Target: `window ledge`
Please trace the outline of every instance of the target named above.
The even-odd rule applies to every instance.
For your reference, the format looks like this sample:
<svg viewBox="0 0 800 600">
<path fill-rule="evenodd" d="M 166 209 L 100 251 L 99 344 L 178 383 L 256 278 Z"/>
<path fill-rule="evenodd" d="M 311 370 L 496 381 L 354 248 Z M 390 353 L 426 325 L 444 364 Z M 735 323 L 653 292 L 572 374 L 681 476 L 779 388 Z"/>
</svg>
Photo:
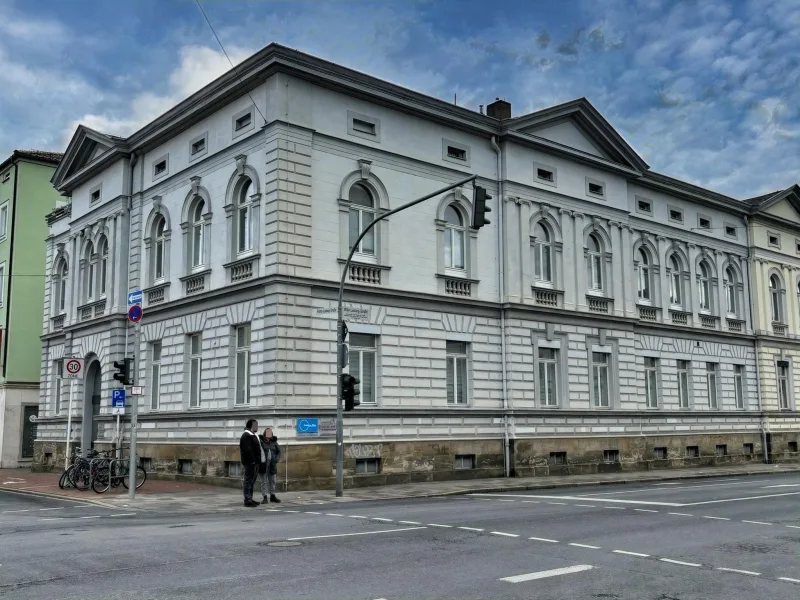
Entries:
<svg viewBox="0 0 800 600">
<path fill-rule="evenodd" d="M 147 298 L 147 302 L 148 306 L 163 303 L 167 300 L 167 292 L 171 282 L 165 281 L 144 289 L 143 293 Z"/>
<path fill-rule="evenodd" d="M 363 261 L 356 260 L 356 257 L 354 256 L 350 263 L 351 265 L 355 264 L 362 265 L 381 270 L 391 270 L 392 266 L 379 264 L 375 262 Z M 346 264 L 346 259 L 338 258 L 337 261 L 340 264 Z"/>
<path fill-rule="evenodd" d="M 211 268 L 204 268 L 206 269 L 199 270 L 180 277 L 179 276 L 179 280 L 183 282 L 189 279 L 209 274 L 211 272 Z"/>
<path fill-rule="evenodd" d="M 436 273 L 436 279 L 455 279 L 461 281 L 472 283 L 479 283 L 480 280 L 471 278 L 465 275 L 465 276 L 451 274 L 445 273 Z"/>
</svg>

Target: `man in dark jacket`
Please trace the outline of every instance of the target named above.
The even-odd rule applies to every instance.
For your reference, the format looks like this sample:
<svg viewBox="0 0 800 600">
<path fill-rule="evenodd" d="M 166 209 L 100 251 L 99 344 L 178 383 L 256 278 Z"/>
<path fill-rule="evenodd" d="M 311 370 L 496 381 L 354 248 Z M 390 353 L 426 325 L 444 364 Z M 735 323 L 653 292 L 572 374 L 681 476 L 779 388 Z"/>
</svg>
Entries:
<svg viewBox="0 0 800 600">
<path fill-rule="evenodd" d="M 262 461 L 262 448 L 256 432 L 258 431 L 258 422 L 254 419 L 249 419 L 246 423 L 245 430 L 240 439 L 240 450 L 241 462 L 243 466 L 243 484 L 244 506 L 249 507 L 259 506 L 259 502 L 253 500 L 254 485 L 258 476 L 259 465 Z"/>
<path fill-rule="evenodd" d="M 281 452 L 276 436 L 274 436 L 271 428 L 265 428 L 263 435 L 258 436 L 266 458 L 265 463 L 260 466 L 259 470 L 262 476 L 261 486 L 263 498 L 263 503 L 273 502 L 274 503 L 281 503 L 275 494 L 276 490 L 276 486 L 277 464 L 280 458 Z"/>
</svg>

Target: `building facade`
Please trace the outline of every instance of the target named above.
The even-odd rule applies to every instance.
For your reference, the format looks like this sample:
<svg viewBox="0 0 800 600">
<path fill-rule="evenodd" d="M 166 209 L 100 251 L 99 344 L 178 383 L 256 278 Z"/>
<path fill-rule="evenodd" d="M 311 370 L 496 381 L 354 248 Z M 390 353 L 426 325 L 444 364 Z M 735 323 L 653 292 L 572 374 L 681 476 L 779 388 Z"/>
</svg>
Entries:
<svg viewBox="0 0 800 600">
<path fill-rule="evenodd" d="M 298 419 L 335 415 L 336 292 L 346 256 L 365 225 L 402 204 L 475 174 L 492 196 L 489 226 L 471 230 L 471 184 L 380 221 L 357 247 L 345 294 L 350 372 L 360 379 L 360 408 L 345 415 L 346 485 L 484 476 L 649 468 L 760 459 L 767 418 L 759 405 L 755 334 L 750 308 L 748 221 L 751 205 L 653 172 L 585 99 L 515 118 L 502 99 L 488 106 L 483 115 L 273 44 L 125 140 L 80 127 L 52 181 L 61 192 L 72 197 L 71 213 L 52 220 L 47 261 L 50 284 L 46 292 L 37 463 L 43 469 L 62 459 L 67 412 L 66 389 L 54 375 L 65 355 L 87 358 L 87 377 L 75 383 L 71 436 L 82 446 L 112 443 L 117 429 L 109 409 L 114 361 L 131 354 L 135 337 L 125 321 L 127 291 L 145 290 L 137 378 L 146 388 L 139 402 L 138 450 L 149 471 L 236 483 L 239 435 L 248 417 L 273 426 L 286 448 L 281 474 L 289 488 L 332 486 L 335 446 L 325 431 L 313 438 L 298 430 Z M 789 411 L 784 437 L 797 436 L 797 413 Z"/>
<path fill-rule="evenodd" d="M 42 300 L 45 286 L 45 240 L 49 231 L 44 217 L 63 200 L 49 182 L 62 154 L 49 152 L 17 150 L 0 164 L 0 468 L 11 468 L 30 464 L 33 460 L 39 399 Z"/>
</svg>

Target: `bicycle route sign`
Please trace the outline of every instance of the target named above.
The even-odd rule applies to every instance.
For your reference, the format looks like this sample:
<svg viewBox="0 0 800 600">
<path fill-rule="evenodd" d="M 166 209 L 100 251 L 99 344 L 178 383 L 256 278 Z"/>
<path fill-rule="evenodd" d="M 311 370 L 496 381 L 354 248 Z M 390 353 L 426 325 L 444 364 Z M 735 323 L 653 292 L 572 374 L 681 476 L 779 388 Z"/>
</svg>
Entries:
<svg viewBox="0 0 800 600">
<path fill-rule="evenodd" d="M 63 378 L 76 379 L 82 375 L 84 367 L 84 359 L 73 358 L 69 358 L 64 361 L 63 374 Z"/>
<path fill-rule="evenodd" d="M 125 415 L 125 403 L 126 395 L 124 389 L 113 389 L 112 392 L 112 414 Z"/>
</svg>

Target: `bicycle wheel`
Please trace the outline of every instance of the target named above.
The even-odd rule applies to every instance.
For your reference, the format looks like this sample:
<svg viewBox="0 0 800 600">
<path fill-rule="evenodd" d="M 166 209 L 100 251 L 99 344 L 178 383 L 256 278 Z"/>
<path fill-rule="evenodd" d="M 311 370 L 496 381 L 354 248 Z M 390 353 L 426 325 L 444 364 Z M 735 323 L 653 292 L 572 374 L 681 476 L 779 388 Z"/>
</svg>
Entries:
<svg viewBox="0 0 800 600">
<path fill-rule="evenodd" d="M 136 472 L 136 489 L 138 489 L 146 482 L 147 474 L 143 467 L 138 466 Z M 123 485 L 126 489 L 129 489 L 129 477 L 127 473 L 122 481 Z"/>
<path fill-rule="evenodd" d="M 90 485 L 90 469 L 88 464 L 77 464 L 70 472 L 70 481 L 74 487 L 80 491 L 85 491 L 89 489 Z"/>
<path fill-rule="evenodd" d="M 97 493 L 104 493 L 109 489 L 111 477 L 110 476 L 110 469 L 107 467 L 103 467 L 96 472 L 92 484 L 93 490 Z"/>
<path fill-rule="evenodd" d="M 72 464 L 69 468 L 62 472 L 59 481 L 59 488 L 64 489 L 67 487 L 72 487 L 71 482 L 70 476 L 70 472 L 72 469 Z"/>
</svg>

